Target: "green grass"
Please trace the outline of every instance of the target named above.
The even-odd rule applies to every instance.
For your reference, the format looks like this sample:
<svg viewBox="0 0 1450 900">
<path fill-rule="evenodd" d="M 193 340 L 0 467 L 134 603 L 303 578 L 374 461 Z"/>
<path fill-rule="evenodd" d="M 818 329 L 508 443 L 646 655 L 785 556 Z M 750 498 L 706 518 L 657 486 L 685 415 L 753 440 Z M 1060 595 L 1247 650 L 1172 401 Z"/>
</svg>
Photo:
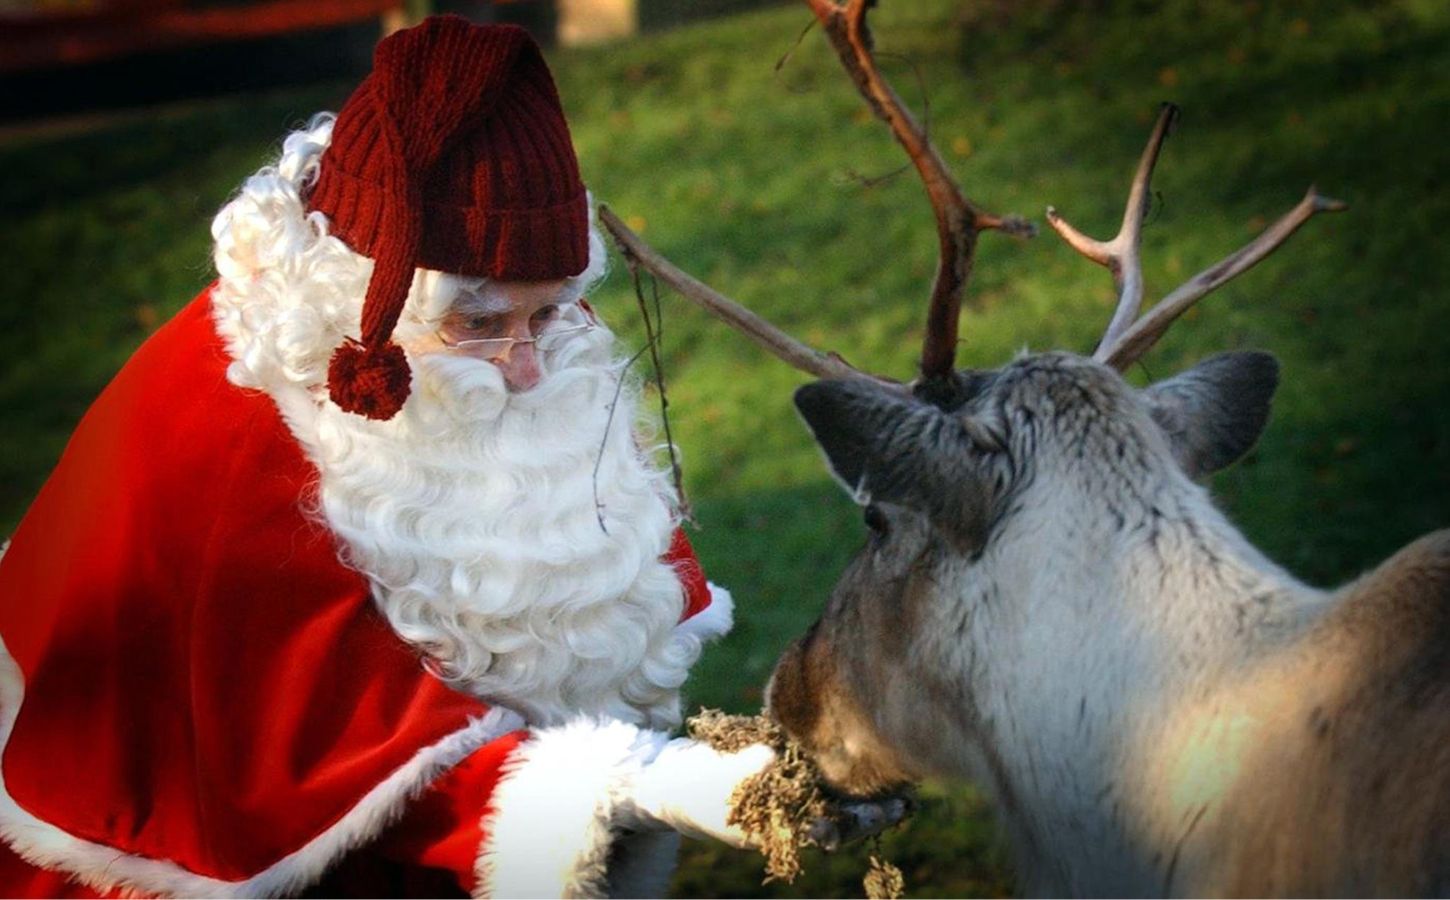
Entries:
<svg viewBox="0 0 1450 900">
<path fill-rule="evenodd" d="M 1214 351 L 1266 347 L 1283 361 L 1283 382 L 1265 439 L 1247 460 L 1218 478 L 1214 491 L 1252 539 L 1296 574 L 1323 585 L 1352 577 L 1419 533 L 1450 524 L 1450 267 L 1441 225 L 1450 219 L 1441 134 L 1450 100 L 1450 7 L 1427 0 L 1384 2 L 1028 2 L 887 0 L 875 21 L 884 65 L 915 107 L 928 94 L 933 136 L 970 194 L 988 208 L 1038 217 L 1049 202 L 1095 236 L 1115 230 L 1128 178 L 1160 100 L 1175 99 L 1185 110 L 1154 180 L 1159 199 L 1145 234 L 1146 278 L 1154 297 L 1233 250 L 1296 201 L 1310 182 L 1351 203 L 1351 212 L 1313 220 L 1279 253 L 1206 301 L 1165 339 L 1133 377 L 1165 376 Z M 857 179 L 897 169 L 901 153 L 853 93 L 819 33 L 808 33 L 779 73 L 774 69 L 809 19 L 803 8 L 789 5 L 661 34 L 616 47 L 550 54 L 592 189 L 676 262 L 816 345 L 837 350 L 858 365 L 904 378 L 912 374 L 935 253 L 933 226 L 918 184 L 905 174 L 867 187 Z M 144 336 L 209 280 L 207 221 L 242 177 L 273 154 L 283 132 L 319 108 L 337 108 L 347 85 L 216 102 L 75 137 L 12 141 L 0 147 L 0 245 L 6 253 L 0 307 L 0 528 L 13 528 L 88 402 Z M 751 711 L 777 652 L 815 616 L 861 532 L 854 509 L 831 485 L 788 399 L 802 378 L 680 301 L 665 297 L 665 353 L 673 424 L 700 526 L 695 543 L 710 575 L 736 592 L 737 632 L 705 655 L 690 688 L 696 702 Z M 1029 243 L 985 235 L 965 317 L 962 365 L 996 366 L 1023 347 L 1088 350 L 1111 310 L 1109 279 L 1047 234 Z M 1011 889 L 982 801 L 970 788 L 933 786 L 922 815 L 884 841 L 915 894 L 995 894 Z M 812 859 L 798 884 L 759 889 L 760 867 L 750 855 L 692 843 L 675 887 L 687 895 L 858 895 L 865 850 Z M 594 303 L 635 344 L 640 338 L 631 286 L 620 265 Z"/>
</svg>

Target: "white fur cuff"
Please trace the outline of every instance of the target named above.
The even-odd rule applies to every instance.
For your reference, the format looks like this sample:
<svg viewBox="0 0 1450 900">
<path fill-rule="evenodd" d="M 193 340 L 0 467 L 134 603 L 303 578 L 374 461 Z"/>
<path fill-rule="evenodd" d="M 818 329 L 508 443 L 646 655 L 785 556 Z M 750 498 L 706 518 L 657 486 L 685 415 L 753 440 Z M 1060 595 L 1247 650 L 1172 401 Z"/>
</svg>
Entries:
<svg viewBox="0 0 1450 900">
<path fill-rule="evenodd" d="M 677 632 L 697 637 L 702 643 L 720 638 L 729 632 L 733 626 L 733 598 L 728 590 L 713 583 L 708 583 L 711 599 L 710 605 L 677 626 Z"/>
<path fill-rule="evenodd" d="M 668 736 L 623 723 L 583 719 L 555 728 L 541 729 L 516 751 L 492 796 L 492 812 L 482 824 L 485 836 L 476 867 L 478 896 L 517 897 L 603 897 L 609 892 L 609 861 L 615 837 L 612 826 L 626 816 L 637 774 L 667 743 Z"/>
</svg>

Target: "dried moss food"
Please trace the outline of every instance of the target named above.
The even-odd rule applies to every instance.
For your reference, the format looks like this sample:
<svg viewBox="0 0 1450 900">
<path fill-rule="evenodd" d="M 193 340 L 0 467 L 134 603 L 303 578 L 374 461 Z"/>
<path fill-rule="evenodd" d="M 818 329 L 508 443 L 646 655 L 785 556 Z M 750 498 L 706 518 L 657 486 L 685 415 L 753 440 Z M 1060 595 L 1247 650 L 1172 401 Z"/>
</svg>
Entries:
<svg viewBox="0 0 1450 900">
<path fill-rule="evenodd" d="M 723 752 L 736 752 L 759 742 L 771 747 L 777 755 L 772 764 L 739 784 L 730 798 L 729 824 L 738 825 L 759 849 L 766 861 L 765 884 L 775 880 L 791 882 L 800 874 L 800 849 L 814 843 L 809 833 L 815 820 L 833 817 L 833 807 L 824 789 L 820 772 L 800 747 L 767 717 L 728 715 L 718 710 L 704 709 L 686 723 L 690 736 Z M 864 883 L 867 898 L 896 898 L 902 895 L 904 880 L 899 869 L 873 855 Z"/>
<path fill-rule="evenodd" d="M 729 824 L 738 825 L 757 846 L 766 859 L 766 883 L 775 880 L 793 881 L 800 871 L 800 849 L 809 843 L 808 831 L 813 820 L 827 814 L 827 804 L 820 788 L 819 772 L 797 744 L 789 740 L 779 726 L 762 716 L 731 716 L 717 710 L 703 710 L 687 723 L 691 737 L 724 752 L 734 752 L 757 743 L 767 744 L 776 752 L 776 760 L 761 772 L 738 785 L 730 799 Z"/>
<path fill-rule="evenodd" d="M 904 877 L 899 868 L 873 854 L 870 858 L 870 867 L 863 880 L 866 896 L 870 900 L 897 900 L 903 896 L 904 888 Z"/>
</svg>

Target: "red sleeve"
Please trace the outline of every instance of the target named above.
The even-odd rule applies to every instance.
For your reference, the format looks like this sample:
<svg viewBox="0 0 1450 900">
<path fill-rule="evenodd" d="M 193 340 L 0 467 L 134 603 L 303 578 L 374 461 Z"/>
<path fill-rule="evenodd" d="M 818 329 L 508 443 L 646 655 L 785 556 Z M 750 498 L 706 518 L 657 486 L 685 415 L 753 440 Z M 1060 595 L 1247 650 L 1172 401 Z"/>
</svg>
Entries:
<svg viewBox="0 0 1450 900">
<path fill-rule="evenodd" d="M 367 846 L 351 854 L 307 893 L 313 896 L 469 896 L 475 885 L 475 867 L 484 839 L 481 824 L 489 809 L 492 792 L 510 755 L 529 734 L 522 729 L 503 736 L 477 750 L 434 783 L 409 805 L 401 818 Z"/>
<path fill-rule="evenodd" d="M 505 762 L 529 732 L 517 730 L 477 750 L 409 804 L 403 816 L 366 847 L 349 855 L 308 893 L 313 896 L 380 895 L 411 896 L 467 896 L 475 886 L 475 865 L 485 837 L 481 826 Z M 664 560 L 675 568 L 687 595 L 683 621 L 711 605 L 711 594 L 702 570 L 685 533 L 677 528 Z"/>
<path fill-rule="evenodd" d="M 706 578 L 690 543 L 683 530 L 678 528 L 674 532 L 671 544 L 664 558 L 676 571 L 686 592 L 686 602 L 681 621 L 687 620 L 711 605 L 711 595 Z"/>
</svg>

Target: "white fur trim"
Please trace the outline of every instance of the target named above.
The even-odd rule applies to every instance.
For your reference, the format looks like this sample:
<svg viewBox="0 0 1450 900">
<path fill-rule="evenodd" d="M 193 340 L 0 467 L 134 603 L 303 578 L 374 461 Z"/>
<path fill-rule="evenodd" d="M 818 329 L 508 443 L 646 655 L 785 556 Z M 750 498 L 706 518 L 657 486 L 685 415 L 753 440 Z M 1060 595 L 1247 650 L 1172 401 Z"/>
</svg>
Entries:
<svg viewBox="0 0 1450 900">
<path fill-rule="evenodd" d="M 317 881 L 332 862 L 375 836 L 401 813 L 407 801 L 447 770 L 485 744 L 524 725 L 520 715 L 497 706 L 462 729 L 421 750 L 368 793 L 334 825 L 291 854 L 244 881 L 227 881 L 196 874 L 170 861 L 119 853 L 116 849 L 80 839 L 22 809 L 9 794 L 0 772 L 0 834 L 19 855 L 36 866 L 65 872 L 101 891 L 118 890 L 165 896 L 202 897 L 260 897 L 296 893 Z M 0 755 L 8 741 L 24 697 L 24 676 L 0 639 Z"/>
<path fill-rule="evenodd" d="M 602 722 L 582 718 L 558 727 L 542 729 L 516 751 L 492 796 L 492 813 L 482 821 L 485 838 L 477 863 L 477 897 L 599 897 L 608 896 L 611 853 L 616 837 L 615 824 L 632 818 L 628 813 L 636 775 L 668 741 L 667 735 L 616 721 Z"/>
<path fill-rule="evenodd" d="M 728 590 L 713 583 L 708 583 L 711 599 L 710 605 L 677 626 L 677 631 L 698 638 L 702 643 L 720 638 L 729 632 L 733 626 L 733 598 Z"/>
</svg>

